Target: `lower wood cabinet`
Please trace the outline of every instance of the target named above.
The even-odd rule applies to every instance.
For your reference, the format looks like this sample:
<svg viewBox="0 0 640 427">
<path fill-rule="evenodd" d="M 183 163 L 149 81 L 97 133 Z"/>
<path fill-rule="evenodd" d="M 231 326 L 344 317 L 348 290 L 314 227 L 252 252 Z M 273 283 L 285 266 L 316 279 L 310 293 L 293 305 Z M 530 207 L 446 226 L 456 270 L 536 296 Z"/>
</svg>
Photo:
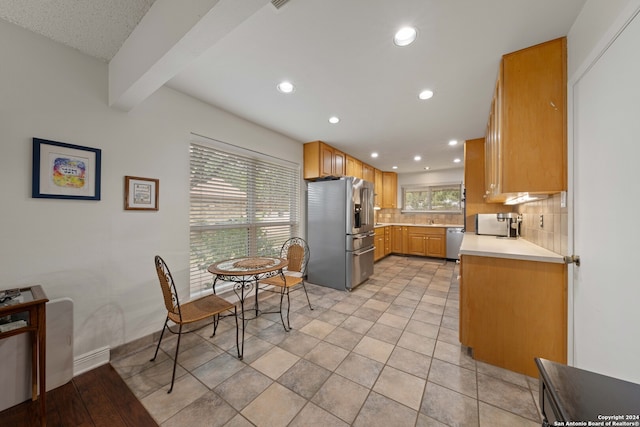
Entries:
<svg viewBox="0 0 640 427">
<path fill-rule="evenodd" d="M 375 236 L 374 239 L 374 248 L 375 246 L 374 255 L 374 261 L 377 261 L 381 259 L 385 256 L 385 229 L 389 227 L 379 227 L 374 229 Z"/>
<path fill-rule="evenodd" d="M 403 236 L 406 232 L 407 226 L 391 226 L 391 253 L 404 254 L 403 244 L 403 240 L 404 242 Z"/>
<path fill-rule="evenodd" d="M 404 254 L 413 255 L 435 257 L 439 257 L 443 258 L 446 256 L 445 239 L 445 228 L 437 227 L 424 227 L 412 226 L 406 228 L 406 239 L 403 234 Z"/>
<path fill-rule="evenodd" d="M 391 246 L 391 228 L 392 227 L 388 226 L 384 228 L 384 256 L 386 256 L 392 253 Z"/>
<path fill-rule="evenodd" d="M 475 359 L 533 377 L 539 376 L 533 359 L 538 357 L 566 364 L 567 352 L 567 267 L 563 264 L 477 256 L 462 255 L 460 271 L 461 276 L 460 285 L 459 334 L 461 343 L 471 348 Z"/>
</svg>

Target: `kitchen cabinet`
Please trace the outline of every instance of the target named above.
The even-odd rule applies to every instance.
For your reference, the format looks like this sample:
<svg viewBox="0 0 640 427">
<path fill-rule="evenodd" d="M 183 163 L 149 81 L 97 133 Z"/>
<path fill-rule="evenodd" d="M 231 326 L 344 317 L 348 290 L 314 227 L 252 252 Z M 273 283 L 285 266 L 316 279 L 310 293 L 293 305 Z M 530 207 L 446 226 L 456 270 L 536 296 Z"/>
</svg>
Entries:
<svg viewBox="0 0 640 427">
<path fill-rule="evenodd" d="M 361 161 L 351 156 L 346 155 L 346 176 L 352 176 L 364 179 L 363 176 L 363 165 Z"/>
<path fill-rule="evenodd" d="M 567 269 L 565 264 L 559 263 L 468 255 L 461 255 L 460 276 L 460 294 L 459 329 L 460 343 L 471 348 L 474 359 L 498 366 L 533 377 L 538 375 L 534 358 L 539 357 L 566 364 L 567 348 Z"/>
<path fill-rule="evenodd" d="M 374 253 L 374 261 L 377 261 L 381 259 L 385 256 L 385 229 L 389 227 L 378 227 L 374 229 L 375 236 L 374 239 L 374 244 L 375 248 Z"/>
<path fill-rule="evenodd" d="M 391 242 L 391 252 L 398 254 L 404 254 L 405 251 L 403 247 L 404 235 L 407 231 L 407 227 L 399 226 L 391 226 L 390 234 L 391 234 L 390 238 Z"/>
<path fill-rule="evenodd" d="M 522 193 L 537 194 L 551 194 L 565 191 L 567 187 L 566 86 L 566 39 L 564 37 L 504 55 L 501 61 L 486 132 L 485 163 L 486 194 L 488 202 L 503 202 Z"/>
<path fill-rule="evenodd" d="M 362 163 L 362 179 L 371 182 L 375 184 L 375 175 L 374 168 L 368 164 Z"/>
<path fill-rule="evenodd" d="M 465 194 L 465 229 L 469 232 L 475 232 L 475 215 L 478 213 L 488 213 L 513 212 L 513 206 L 491 203 L 486 203 L 485 190 L 485 138 L 479 138 L 465 141 L 464 150 L 464 172 Z"/>
<path fill-rule="evenodd" d="M 382 207 L 382 203 L 383 181 L 383 171 L 376 169 L 374 169 L 374 186 L 375 196 L 374 203 L 376 207 Z"/>
<path fill-rule="evenodd" d="M 391 228 L 392 227 L 388 226 L 384 228 L 384 256 L 390 255 L 391 251 Z"/>
<path fill-rule="evenodd" d="M 303 174 L 304 179 L 314 179 L 331 176 L 340 177 L 345 176 L 346 160 L 346 154 L 321 141 L 315 141 L 304 144 L 303 150 L 304 162 Z"/>
<path fill-rule="evenodd" d="M 380 208 L 397 208 L 397 174 L 394 172 L 382 172 L 382 198 Z"/>
<path fill-rule="evenodd" d="M 446 256 L 445 237 L 445 228 L 441 227 L 427 227 L 411 226 L 406 228 L 407 230 L 403 238 L 403 248 L 405 254 L 412 255 L 435 257 L 443 258 Z"/>
</svg>

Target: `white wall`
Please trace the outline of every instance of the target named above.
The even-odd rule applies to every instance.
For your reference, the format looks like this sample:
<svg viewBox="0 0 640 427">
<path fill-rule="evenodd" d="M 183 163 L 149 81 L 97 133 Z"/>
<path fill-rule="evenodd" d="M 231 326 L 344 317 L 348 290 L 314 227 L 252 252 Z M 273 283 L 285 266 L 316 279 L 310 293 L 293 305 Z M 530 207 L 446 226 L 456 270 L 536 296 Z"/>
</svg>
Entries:
<svg viewBox="0 0 640 427">
<path fill-rule="evenodd" d="M 107 346 L 112 348 L 159 330 L 165 315 L 152 257 L 160 253 L 168 263 L 177 281 L 187 284 L 189 251 L 188 200 L 189 159 L 188 144 L 192 132 L 263 152 L 301 164 L 303 144 L 214 108 L 167 88 L 162 88 L 130 113 L 124 113 L 107 107 L 107 64 L 94 59 L 0 20 L 0 187 L 1 203 L 0 240 L 0 289 L 33 284 L 41 284 L 49 298 L 69 297 L 74 300 L 74 354 L 76 358 Z M 102 149 L 102 197 L 100 201 L 31 199 L 31 137 L 36 137 Z M 125 175 L 158 178 L 160 182 L 159 212 L 123 211 L 123 183 Z"/>
</svg>

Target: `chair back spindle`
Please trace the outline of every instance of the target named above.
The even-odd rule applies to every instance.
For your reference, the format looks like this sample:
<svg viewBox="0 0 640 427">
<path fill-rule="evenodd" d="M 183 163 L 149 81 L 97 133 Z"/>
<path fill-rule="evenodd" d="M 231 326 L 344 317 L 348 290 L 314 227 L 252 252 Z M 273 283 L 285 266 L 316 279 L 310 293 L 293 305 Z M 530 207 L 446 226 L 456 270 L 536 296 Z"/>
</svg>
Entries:
<svg viewBox="0 0 640 427">
<path fill-rule="evenodd" d="M 164 261 L 160 256 L 156 256 L 155 259 L 156 270 L 159 280 L 163 295 L 165 306 L 168 312 L 178 315 L 181 320 L 180 306 L 177 292 L 174 280 L 168 267 Z"/>
</svg>

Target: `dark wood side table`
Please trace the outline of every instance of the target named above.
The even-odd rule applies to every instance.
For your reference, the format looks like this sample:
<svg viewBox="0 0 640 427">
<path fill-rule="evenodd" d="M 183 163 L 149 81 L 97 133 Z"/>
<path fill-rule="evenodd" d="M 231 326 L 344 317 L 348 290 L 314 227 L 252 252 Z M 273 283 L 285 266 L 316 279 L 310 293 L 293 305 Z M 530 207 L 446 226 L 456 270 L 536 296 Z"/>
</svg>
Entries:
<svg viewBox="0 0 640 427">
<path fill-rule="evenodd" d="M 540 375 L 540 405 L 543 417 L 543 426 L 566 426 L 570 422 L 606 426 L 617 425 L 640 426 L 640 385 L 588 371 L 543 359 L 535 358 Z"/>
<path fill-rule="evenodd" d="M 0 333 L 0 339 L 6 338 L 28 332 L 31 336 L 32 358 L 32 401 L 40 400 L 40 417 L 42 426 L 46 426 L 46 375 L 45 371 L 46 363 L 46 304 L 48 300 L 40 285 L 16 289 L 20 292 L 19 296 L 0 304 L 0 326 L 2 326 Z M 6 290 L 0 292 L 0 299 L 6 298 L 8 295 Z"/>
</svg>

